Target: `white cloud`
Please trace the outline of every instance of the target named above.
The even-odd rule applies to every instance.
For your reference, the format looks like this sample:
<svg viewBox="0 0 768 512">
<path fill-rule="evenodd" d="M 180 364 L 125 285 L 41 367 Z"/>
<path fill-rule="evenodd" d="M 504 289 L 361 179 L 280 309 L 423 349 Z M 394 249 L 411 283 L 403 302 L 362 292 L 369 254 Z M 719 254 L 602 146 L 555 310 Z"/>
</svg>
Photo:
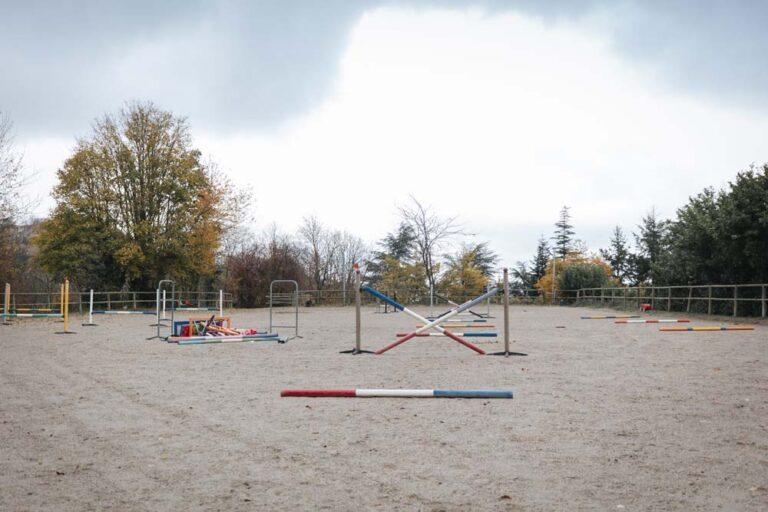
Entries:
<svg viewBox="0 0 768 512">
<path fill-rule="evenodd" d="M 705 186 L 720 186 L 751 162 L 764 162 L 768 123 L 758 115 L 657 88 L 652 76 L 639 74 L 629 61 L 622 61 L 605 39 L 586 22 L 545 24 L 535 18 L 512 14 L 487 16 L 475 11 L 388 9 L 369 10 L 356 25 L 342 60 L 334 94 L 314 111 L 267 134 L 259 132 L 223 135 L 190 119 L 197 143 L 241 184 L 252 186 L 257 194 L 257 218 L 261 227 L 273 222 L 292 231 L 305 215 L 315 213 L 328 225 L 347 230 L 373 242 L 397 223 L 395 208 L 412 194 L 447 215 L 458 215 L 480 239 L 489 239 L 508 264 L 531 255 L 539 232 L 549 233 L 562 204 L 571 205 L 577 232 L 593 249 L 605 244 L 615 223 L 631 229 L 652 205 L 666 216 Z"/>
</svg>

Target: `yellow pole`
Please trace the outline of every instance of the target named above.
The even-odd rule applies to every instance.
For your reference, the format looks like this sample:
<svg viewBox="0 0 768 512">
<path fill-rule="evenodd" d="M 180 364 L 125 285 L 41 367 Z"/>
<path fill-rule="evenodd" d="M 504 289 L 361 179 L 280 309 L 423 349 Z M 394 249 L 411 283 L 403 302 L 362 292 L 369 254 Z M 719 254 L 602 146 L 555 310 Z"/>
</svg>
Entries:
<svg viewBox="0 0 768 512">
<path fill-rule="evenodd" d="M 56 334 L 76 334 L 69 330 L 69 320 L 68 316 L 69 304 L 69 281 L 66 277 L 64 283 L 61 284 L 62 294 L 61 306 L 62 306 L 61 312 L 64 324 L 64 329 Z"/>
<path fill-rule="evenodd" d="M 64 327 L 64 332 L 68 332 L 69 322 L 68 318 L 69 302 L 69 282 L 68 278 L 65 278 L 64 287 L 63 309 Z"/>
</svg>

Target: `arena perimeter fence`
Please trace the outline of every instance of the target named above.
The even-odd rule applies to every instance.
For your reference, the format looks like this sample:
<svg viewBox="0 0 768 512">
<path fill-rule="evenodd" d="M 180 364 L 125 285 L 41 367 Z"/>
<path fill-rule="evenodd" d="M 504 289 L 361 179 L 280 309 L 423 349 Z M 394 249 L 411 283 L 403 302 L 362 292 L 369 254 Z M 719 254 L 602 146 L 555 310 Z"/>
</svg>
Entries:
<svg viewBox="0 0 768 512">
<path fill-rule="evenodd" d="M 552 291 L 533 289 L 510 289 L 510 304 L 547 304 L 607 307 L 616 309 L 637 310 L 643 304 L 649 304 L 653 310 L 737 317 L 768 317 L 768 284 L 739 284 L 735 285 L 715 285 L 610 287 Z M 301 290 L 300 295 L 300 306 L 335 306 L 349 305 L 354 298 L 350 290 Z M 448 307 L 447 302 L 437 295 L 430 298 L 429 290 L 400 289 L 381 289 L 382 293 L 394 297 L 407 305 L 438 306 Z M 468 295 L 449 298 L 455 302 L 461 303 L 474 297 Z M 376 299 L 366 296 L 363 301 L 364 305 L 376 304 Z M 490 300 L 492 304 L 500 304 L 502 298 L 500 294 Z"/>
<path fill-rule="evenodd" d="M 576 290 L 558 290 L 554 292 L 535 289 L 510 289 L 510 304 L 550 304 L 592 306 L 632 310 L 639 308 L 641 304 L 649 304 L 655 310 L 739 317 L 768 317 L 768 284 L 741 284 L 735 285 L 652 286 L 591 288 Z M 94 291 L 94 309 L 115 310 L 154 310 L 156 306 L 156 290 L 148 291 Z M 299 290 L 299 303 L 300 307 L 353 305 L 354 295 L 352 290 L 330 289 L 326 290 Z M 31 308 L 55 308 L 62 302 L 59 290 L 49 292 L 11 293 L 12 309 Z M 382 288 L 382 292 L 409 305 L 448 307 L 448 303 L 441 297 L 430 296 L 429 290 L 419 289 L 390 289 Z M 187 304 L 197 307 L 216 307 L 219 299 L 219 291 L 177 291 L 177 297 Z M 70 292 L 70 311 L 87 312 L 89 303 L 89 290 Z M 224 309 L 238 308 L 238 304 L 231 293 L 224 293 Z M 468 295 L 448 297 L 455 302 L 463 302 L 474 297 Z M 365 296 L 364 305 L 376 305 L 376 299 Z M 490 300 L 492 304 L 500 304 L 502 297 L 498 295 Z"/>
<path fill-rule="evenodd" d="M 768 284 L 740 284 L 733 285 L 652 286 L 591 288 L 578 290 L 575 303 L 581 305 L 600 306 L 623 309 L 632 309 L 639 308 L 641 304 L 650 304 L 651 308 L 656 310 L 726 316 L 757 317 L 765 318 L 768 312 Z"/>
</svg>

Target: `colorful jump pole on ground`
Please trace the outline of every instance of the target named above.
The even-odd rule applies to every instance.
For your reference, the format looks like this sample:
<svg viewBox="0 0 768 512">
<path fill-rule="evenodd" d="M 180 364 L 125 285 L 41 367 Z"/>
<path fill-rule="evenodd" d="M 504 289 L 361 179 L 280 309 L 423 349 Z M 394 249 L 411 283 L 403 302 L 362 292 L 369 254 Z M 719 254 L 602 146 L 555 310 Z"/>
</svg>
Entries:
<svg viewBox="0 0 768 512">
<path fill-rule="evenodd" d="M 462 337 L 497 337 L 499 333 L 493 332 L 453 332 L 454 335 Z M 421 333 L 415 336 L 420 337 L 446 337 L 446 335 L 442 333 L 436 332 L 431 332 L 427 333 Z M 410 333 L 397 333 L 396 336 L 406 336 Z"/>
<path fill-rule="evenodd" d="M 700 326 L 696 327 L 663 327 L 658 330 L 668 332 L 701 332 L 724 331 L 751 331 L 755 329 L 754 326 Z"/>
<path fill-rule="evenodd" d="M 623 320 L 617 320 L 613 323 L 618 324 L 647 324 L 670 323 L 687 323 L 691 321 L 688 319 L 625 319 Z"/>
<path fill-rule="evenodd" d="M 156 312 L 152 311 L 132 310 L 94 310 L 92 314 L 103 315 L 156 315 Z"/>
<path fill-rule="evenodd" d="M 173 343 L 177 343 L 181 345 L 208 344 L 242 342 L 275 341 L 282 344 L 283 340 L 277 333 L 263 333 L 265 334 L 232 336 L 204 336 L 178 337 L 174 336 L 168 337 L 167 341 Z"/>
<path fill-rule="evenodd" d="M 496 328 L 496 325 L 490 324 L 478 324 L 470 323 L 472 324 L 460 323 L 446 323 L 441 325 L 441 327 L 450 329 L 451 328 L 456 328 L 479 329 L 492 329 Z M 417 324 L 416 328 L 424 327 L 425 324 Z"/>
<path fill-rule="evenodd" d="M 379 355 L 415 337 L 421 333 L 433 329 L 445 334 L 446 336 L 480 354 L 484 355 L 485 351 L 480 348 L 445 329 L 439 325 L 444 323 L 451 318 L 472 307 L 480 303 L 487 298 L 497 293 L 498 289 L 494 288 L 478 297 L 467 302 L 436 320 L 429 322 L 422 316 L 374 289 L 368 286 L 364 286 L 360 289 L 391 305 L 396 309 L 405 313 L 419 321 L 424 322 L 424 326 L 417 329 L 411 333 L 374 352 Z"/>
<path fill-rule="evenodd" d="M 298 389 L 281 391 L 281 397 L 342 397 L 347 398 L 351 397 L 366 398 L 469 398 L 492 399 L 513 399 L 513 391 L 509 390 L 448 390 L 426 389 Z"/>
<path fill-rule="evenodd" d="M 69 297 L 70 290 L 69 283 L 69 279 L 65 277 L 65 281 L 62 285 L 63 295 L 61 303 L 62 303 L 62 307 L 61 312 L 63 316 L 63 321 L 64 325 L 62 331 L 56 332 L 56 334 L 76 334 L 75 332 L 69 331 L 69 304 L 70 306 Z"/>
<path fill-rule="evenodd" d="M 614 319 L 622 319 L 641 318 L 640 315 L 614 315 L 612 316 L 581 316 L 580 318 L 584 320 L 593 320 Z"/>
</svg>

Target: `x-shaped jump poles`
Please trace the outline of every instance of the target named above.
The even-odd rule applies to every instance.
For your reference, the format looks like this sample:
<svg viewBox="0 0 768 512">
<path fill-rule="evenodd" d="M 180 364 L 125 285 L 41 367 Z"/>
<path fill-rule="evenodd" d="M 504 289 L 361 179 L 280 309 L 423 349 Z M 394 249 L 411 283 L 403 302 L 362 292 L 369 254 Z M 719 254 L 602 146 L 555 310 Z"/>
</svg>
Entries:
<svg viewBox="0 0 768 512">
<path fill-rule="evenodd" d="M 459 306 L 459 304 L 451 300 L 447 297 L 441 295 L 437 293 L 434 293 L 434 296 L 438 298 L 446 301 L 448 305 L 452 307 L 452 308 L 445 312 L 437 316 L 436 318 L 439 318 L 451 311 L 455 308 Z M 468 312 L 472 315 L 476 316 L 476 317 L 484 319 L 485 317 L 481 314 L 475 312 L 470 309 Z"/>
<path fill-rule="evenodd" d="M 381 354 L 405 342 L 430 329 L 434 329 L 448 337 L 469 348 L 480 354 L 485 354 L 484 350 L 441 327 L 440 324 L 476 305 L 490 297 L 496 295 L 498 289 L 494 288 L 482 295 L 461 305 L 442 316 L 430 322 L 422 316 L 406 307 L 389 297 L 368 286 L 362 286 L 361 290 L 391 305 L 396 309 L 405 313 L 424 324 L 423 326 L 375 352 L 375 354 Z"/>
</svg>

